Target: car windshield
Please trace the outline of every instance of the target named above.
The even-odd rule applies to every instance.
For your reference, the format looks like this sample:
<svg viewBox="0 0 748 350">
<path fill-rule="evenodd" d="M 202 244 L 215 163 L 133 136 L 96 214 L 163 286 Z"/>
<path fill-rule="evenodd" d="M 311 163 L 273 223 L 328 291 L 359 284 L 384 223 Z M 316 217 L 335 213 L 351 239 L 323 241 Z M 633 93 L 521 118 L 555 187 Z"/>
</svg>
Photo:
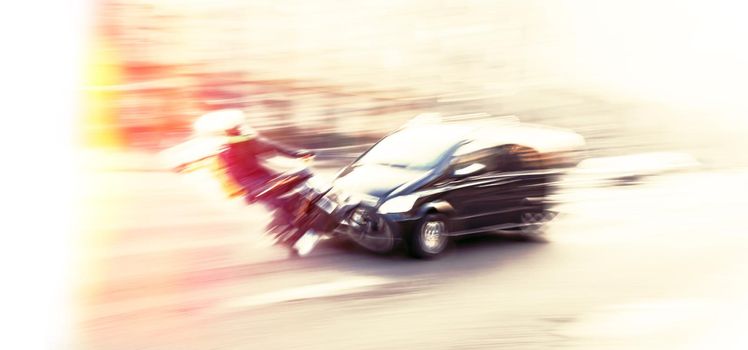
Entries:
<svg viewBox="0 0 748 350">
<path fill-rule="evenodd" d="M 434 167 L 448 150 L 459 141 L 464 134 L 469 131 L 469 127 L 447 126 L 441 125 L 437 126 L 426 126 L 410 128 L 399 131 L 383 139 L 367 152 L 356 164 L 361 165 L 375 164 L 417 170 L 425 170 Z"/>
</svg>

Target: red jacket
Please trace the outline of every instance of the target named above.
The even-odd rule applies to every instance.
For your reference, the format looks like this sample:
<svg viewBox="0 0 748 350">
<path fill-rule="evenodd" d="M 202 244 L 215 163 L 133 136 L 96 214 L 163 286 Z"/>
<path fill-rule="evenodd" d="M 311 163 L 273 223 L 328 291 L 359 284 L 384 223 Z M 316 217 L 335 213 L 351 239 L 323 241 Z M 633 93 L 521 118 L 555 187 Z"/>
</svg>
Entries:
<svg viewBox="0 0 748 350">
<path fill-rule="evenodd" d="M 272 171 L 263 166 L 262 159 L 271 156 L 280 154 L 292 157 L 300 157 L 309 153 L 306 151 L 294 151 L 283 145 L 271 141 L 265 138 L 258 136 L 239 136 L 233 137 L 226 150 L 218 154 L 222 162 L 226 167 L 229 176 L 242 186 L 259 181 L 266 181 L 275 176 Z"/>
</svg>

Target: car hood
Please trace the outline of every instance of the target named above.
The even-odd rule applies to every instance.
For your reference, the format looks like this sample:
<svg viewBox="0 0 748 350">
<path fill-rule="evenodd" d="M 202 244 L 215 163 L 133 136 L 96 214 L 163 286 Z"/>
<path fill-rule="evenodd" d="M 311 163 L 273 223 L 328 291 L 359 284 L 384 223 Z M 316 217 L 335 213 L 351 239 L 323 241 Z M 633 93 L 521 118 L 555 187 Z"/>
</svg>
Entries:
<svg viewBox="0 0 748 350">
<path fill-rule="evenodd" d="M 387 197 L 394 191 L 407 183 L 418 181 L 428 175 L 431 171 L 407 169 L 381 165 L 359 165 L 345 170 L 334 180 L 333 187 L 347 192 L 365 194 L 381 198 Z"/>
</svg>

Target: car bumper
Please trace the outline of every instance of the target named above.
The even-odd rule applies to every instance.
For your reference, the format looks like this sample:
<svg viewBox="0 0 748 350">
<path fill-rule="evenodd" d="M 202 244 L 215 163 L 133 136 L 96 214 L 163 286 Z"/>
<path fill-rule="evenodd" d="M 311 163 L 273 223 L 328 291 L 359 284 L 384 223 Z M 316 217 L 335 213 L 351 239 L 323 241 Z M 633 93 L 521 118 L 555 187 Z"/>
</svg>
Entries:
<svg viewBox="0 0 748 350">
<path fill-rule="evenodd" d="M 349 210 L 345 217 L 341 221 L 335 232 L 350 236 L 360 236 L 363 234 L 371 234 L 375 235 L 379 232 L 382 232 L 380 225 L 387 225 L 386 229 L 389 229 L 396 240 L 400 241 L 405 236 L 411 233 L 414 229 L 421 217 L 420 215 L 412 215 L 399 213 L 387 214 L 378 213 L 375 208 L 357 207 Z M 360 215 L 356 215 L 358 210 L 358 213 L 365 212 L 365 216 L 361 220 Z"/>
</svg>

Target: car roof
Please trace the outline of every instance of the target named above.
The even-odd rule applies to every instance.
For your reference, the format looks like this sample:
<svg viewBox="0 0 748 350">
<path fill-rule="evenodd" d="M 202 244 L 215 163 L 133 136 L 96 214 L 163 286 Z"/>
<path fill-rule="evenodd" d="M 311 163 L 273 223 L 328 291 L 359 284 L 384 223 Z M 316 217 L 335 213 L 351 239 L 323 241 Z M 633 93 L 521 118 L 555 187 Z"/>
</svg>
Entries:
<svg viewBox="0 0 748 350">
<path fill-rule="evenodd" d="M 456 143 L 471 139 L 471 135 L 475 132 L 478 126 L 477 125 L 473 125 L 461 123 L 430 123 L 424 124 L 412 125 L 398 129 L 395 133 L 404 132 L 409 132 L 433 134 L 442 137 L 442 141 L 448 141 L 451 143 Z"/>
<path fill-rule="evenodd" d="M 410 126 L 405 128 L 434 128 L 442 131 L 447 130 L 452 133 L 461 141 L 473 141 L 481 144 L 479 148 L 485 148 L 509 144 L 515 144 L 530 147 L 541 153 L 578 150 L 585 145 L 584 138 L 573 132 L 565 129 L 533 124 L 520 123 L 517 118 L 488 118 L 476 120 L 469 120 L 459 119 L 455 121 L 441 121 Z"/>
</svg>

